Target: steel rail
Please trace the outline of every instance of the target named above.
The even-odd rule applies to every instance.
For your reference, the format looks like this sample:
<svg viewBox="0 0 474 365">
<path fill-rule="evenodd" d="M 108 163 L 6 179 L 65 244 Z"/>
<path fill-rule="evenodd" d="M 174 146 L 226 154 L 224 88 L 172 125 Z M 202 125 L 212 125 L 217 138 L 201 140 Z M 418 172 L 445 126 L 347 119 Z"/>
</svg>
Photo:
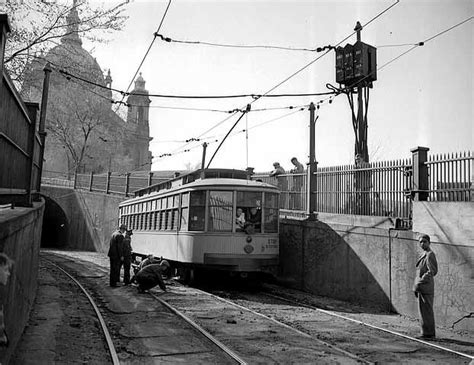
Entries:
<svg viewBox="0 0 474 365">
<path fill-rule="evenodd" d="M 264 295 L 275 298 L 279 300 L 305 307 L 315 310 L 328 315 L 340 318 L 346 320 L 378 330 L 389 333 L 393 335 L 397 336 L 417 342 L 421 343 L 434 348 L 451 353 L 474 360 L 474 356 L 461 352 L 457 351 L 441 346 L 413 337 L 394 331 L 381 327 L 370 324 L 359 320 L 344 316 L 334 312 L 326 310 L 310 305 L 306 304 L 293 300 L 278 296 L 278 295 L 267 293 L 261 293 Z"/>
<path fill-rule="evenodd" d="M 239 364 L 243 365 L 247 365 L 247 362 L 241 358 L 226 346 L 214 337 L 208 332 L 191 319 L 171 305 L 154 294 L 150 292 L 148 293 L 155 299 L 166 307 L 172 312 L 180 317 L 211 341 L 211 342 L 217 346 Z"/>
<path fill-rule="evenodd" d="M 98 308 L 93 299 L 83 286 L 71 275 L 65 270 L 58 265 L 47 259 L 43 257 L 41 258 L 60 270 L 65 274 L 81 289 L 88 299 L 93 308 L 100 323 L 106 340 L 111 357 L 114 365 L 121 365 L 113 343 L 112 339 L 105 322 Z"/>
<path fill-rule="evenodd" d="M 353 359 L 366 364 L 375 364 L 345 350 L 334 345 L 330 343 L 314 337 L 307 333 L 301 331 L 282 322 L 246 307 L 233 302 L 218 296 L 211 293 L 206 292 L 199 289 L 193 288 L 195 290 L 203 293 L 214 298 L 236 307 L 243 310 L 250 312 L 261 317 L 271 321 L 280 326 L 284 327 L 293 331 L 307 338 L 309 338 L 345 355 Z"/>
</svg>

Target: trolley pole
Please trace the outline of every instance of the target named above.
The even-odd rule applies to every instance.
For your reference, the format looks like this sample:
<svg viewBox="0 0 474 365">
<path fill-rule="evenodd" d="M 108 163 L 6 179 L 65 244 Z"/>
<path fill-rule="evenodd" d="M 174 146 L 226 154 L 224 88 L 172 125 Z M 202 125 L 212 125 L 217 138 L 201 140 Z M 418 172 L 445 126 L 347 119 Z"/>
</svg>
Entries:
<svg viewBox="0 0 474 365">
<path fill-rule="evenodd" d="M 315 115 L 315 106 L 312 101 L 309 108 L 310 112 L 310 119 L 309 132 L 310 136 L 309 147 L 309 161 L 307 170 L 308 174 L 307 184 L 308 206 L 308 220 L 316 220 L 317 216 L 315 212 L 316 212 L 316 196 L 317 182 L 315 174 L 317 169 L 317 163 L 315 155 L 315 126 L 317 118 Z"/>
<path fill-rule="evenodd" d="M 204 173 L 205 169 L 206 151 L 208 145 L 205 141 L 202 145 L 203 147 L 202 157 L 201 168 L 201 178 L 204 178 L 205 172 Z"/>
</svg>

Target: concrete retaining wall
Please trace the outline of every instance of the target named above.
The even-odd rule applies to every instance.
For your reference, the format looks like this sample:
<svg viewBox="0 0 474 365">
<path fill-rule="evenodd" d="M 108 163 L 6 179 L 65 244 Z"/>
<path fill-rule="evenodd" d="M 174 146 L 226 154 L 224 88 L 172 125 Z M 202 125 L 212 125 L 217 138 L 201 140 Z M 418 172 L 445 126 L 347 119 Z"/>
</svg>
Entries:
<svg viewBox="0 0 474 365">
<path fill-rule="evenodd" d="M 117 227 L 118 221 L 118 204 L 125 199 L 124 197 L 64 188 L 60 187 L 44 186 L 42 189 L 42 193 L 59 205 L 64 212 L 67 220 L 68 238 L 63 247 L 68 247 L 81 250 L 87 250 L 101 252 L 106 252 L 108 248 L 110 236 Z M 61 229 L 60 222 L 56 222 L 57 230 Z M 48 204 L 45 209 L 48 210 Z"/>
<path fill-rule="evenodd" d="M 365 217 L 321 214 L 317 222 L 283 220 L 280 229 L 280 276 L 288 285 L 310 292 L 394 311 L 416 318 L 417 308 L 412 289 L 415 273 L 415 264 L 419 251 L 416 231 L 393 231 L 393 223 L 388 217 Z M 413 219 L 415 230 L 429 234 L 432 238 L 432 249 L 436 253 L 439 265 L 439 273 L 436 278 L 435 312 L 438 324 L 448 326 L 474 310 L 474 249 L 472 219 L 474 215 L 474 203 L 414 202 Z M 118 206 L 124 197 L 53 187 L 43 187 L 43 193 L 55 201 L 64 211 L 69 229 L 67 247 L 102 252 L 107 252 L 110 235 L 116 228 L 118 221 Z M 474 331 L 474 319 L 463 319 L 455 328 Z"/>
<path fill-rule="evenodd" d="M 44 201 L 34 204 L 34 208 L 26 208 L 4 209 L 0 210 L 0 252 L 6 255 L 14 262 L 9 279 L 5 285 L 0 284 L 0 307 L 3 307 L 5 330 L 8 340 L 8 346 L 0 346 L 0 363 L 7 364 L 25 326 L 36 295 L 40 242 L 44 205 Z"/>
<path fill-rule="evenodd" d="M 412 290 L 415 273 L 415 262 L 420 251 L 417 239 L 418 233 L 410 231 L 401 231 L 385 228 L 386 218 L 371 218 L 365 222 L 359 218 L 358 226 L 343 224 L 344 220 L 340 215 L 337 223 L 320 221 L 307 222 L 283 220 L 280 229 L 280 275 L 290 286 L 317 294 L 385 309 L 390 309 L 414 318 L 418 316 L 416 302 Z M 435 312 L 437 325 L 450 326 L 456 321 L 474 311 L 474 246 L 467 244 L 471 226 L 464 230 L 458 228 L 459 243 L 441 241 L 438 235 L 425 224 L 423 232 L 432 235 L 432 249 L 436 254 L 440 270 L 436 277 Z M 439 221 L 437 227 L 447 232 L 449 227 L 463 227 L 457 220 L 464 221 L 459 215 L 453 215 L 450 220 L 446 218 L 443 222 Z M 474 319 L 466 318 L 455 325 L 457 329 L 474 331 Z M 465 203 L 461 210 L 466 214 L 473 211 L 473 203 Z M 423 209 L 430 209 L 435 216 L 442 212 L 434 213 L 438 208 L 434 205 L 428 208 L 425 201 Z"/>
</svg>

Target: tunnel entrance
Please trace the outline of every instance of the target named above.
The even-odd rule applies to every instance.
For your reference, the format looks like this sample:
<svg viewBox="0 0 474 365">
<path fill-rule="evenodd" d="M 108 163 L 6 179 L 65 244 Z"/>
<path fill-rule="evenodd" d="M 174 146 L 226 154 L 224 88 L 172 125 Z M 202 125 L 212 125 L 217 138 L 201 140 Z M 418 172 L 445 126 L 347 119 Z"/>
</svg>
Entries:
<svg viewBox="0 0 474 365">
<path fill-rule="evenodd" d="M 42 196 L 45 200 L 45 209 L 43 219 L 41 242 L 41 248 L 63 248 L 67 246 L 68 240 L 69 225 L 66 214 L 60 206 L 53 200 L 46 196 Z"/>
</svg>

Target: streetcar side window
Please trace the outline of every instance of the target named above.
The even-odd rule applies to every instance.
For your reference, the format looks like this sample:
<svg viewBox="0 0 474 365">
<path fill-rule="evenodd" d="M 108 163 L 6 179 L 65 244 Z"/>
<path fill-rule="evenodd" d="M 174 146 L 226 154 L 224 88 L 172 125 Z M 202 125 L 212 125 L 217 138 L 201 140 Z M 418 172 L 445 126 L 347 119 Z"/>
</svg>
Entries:
<svg viewBox="0 0 474 365">
<path fill-rule="evenodd" d="M 180 230 L 183 231 L 187 231 L 188 229 L 188 223 L 189 203 L 189 193 L 185 193 L 181 195 L 181 215 Z"/>
<path fill-rule="evenodd" d="M 189 219 L 189 231 L 204 231 L 205 227 L 205 215 L 206 195 L 206 191 L 203 190 L 199 191 L 192 191 L 190 194 Z"/>
<path fill-rule="evenodd" d="M 164 211 L 160 211 L 159 215 L 160 215 L 159 221 L 159 225 L 158 229 L 161 230 L 163 230 L 165 226 L 165 216 L 164 218 L 165 213 Z"/>
<path fill-rule="evenodd" d="M 209 191 L 209 223 L 208 230 L 212 232 L 231 232 L 233 227 L 233 191 Z"/>
<path fill-rule="evenodd" d="M 173 196 L 172 222 L 171 227 L 172 230 L 177 230 L 178 228 L 179 208 L 180 196 L 181 195 L 177 194 Z"/>
<path fill-rule="evenodd" d="M 144 219 L 143 226 L 143 230 L 147 230 L 148 228 L 148 221 L 149 213 L 143 213 Z"/>
<path fill-rule="evenodd" d="M 264 229 L 266 233 L 274 233 L 278 232 L 278 218 L 279 214 L 278 209 L 278 194 L 272 193 L 265 193 L 264 208 Z"/>
</svg>

